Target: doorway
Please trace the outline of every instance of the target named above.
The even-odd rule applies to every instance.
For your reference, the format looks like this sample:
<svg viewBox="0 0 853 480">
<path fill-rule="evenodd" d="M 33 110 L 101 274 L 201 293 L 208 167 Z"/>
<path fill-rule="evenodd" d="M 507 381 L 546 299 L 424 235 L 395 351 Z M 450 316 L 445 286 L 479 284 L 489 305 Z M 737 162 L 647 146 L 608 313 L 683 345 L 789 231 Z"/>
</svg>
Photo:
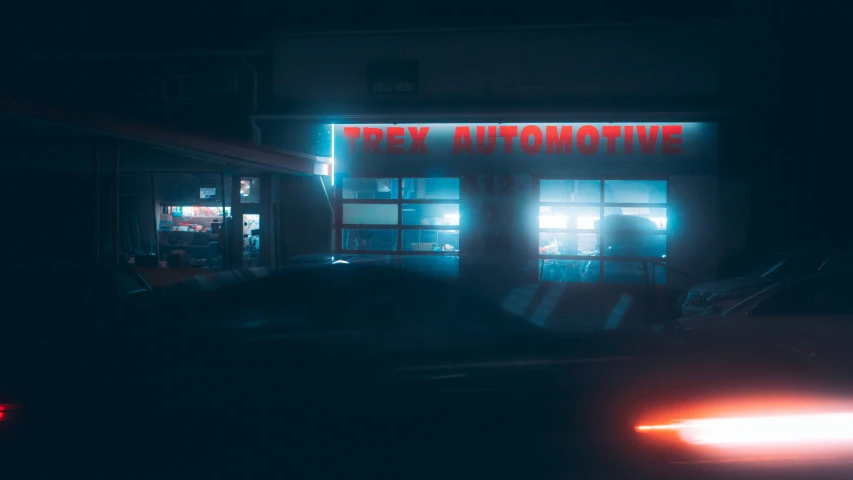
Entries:
<svg viewBox="0 0 853 480">
<path fill-rule="evenodd" d="M 242 229 L 243 245 L 243 253 L 244 265 L 250 268 L 260 266 L 259 260 L 260 246 L 259 242 L 260 238 L 260 214 L 243 214 L 242 219 L 243 225 Z"/>
</svg>

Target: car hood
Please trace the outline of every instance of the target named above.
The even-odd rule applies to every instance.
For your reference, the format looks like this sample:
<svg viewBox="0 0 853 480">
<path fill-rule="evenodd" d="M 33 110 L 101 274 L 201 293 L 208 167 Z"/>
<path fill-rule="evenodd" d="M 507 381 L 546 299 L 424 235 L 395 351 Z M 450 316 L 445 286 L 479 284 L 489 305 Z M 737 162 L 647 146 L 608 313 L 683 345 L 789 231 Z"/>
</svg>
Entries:
<svg viewBox="0 0 853 480">
<path fill-rule="evenodd" d="M 774 282 L 758 277 L 733 277 L 704 283 L 696 285 L 690 289 L 690 293 L 700 293 L 705 295 L 716 294 L 717 297 L 732 297 L 746 295 L 771 284 Z"/>
</svg>

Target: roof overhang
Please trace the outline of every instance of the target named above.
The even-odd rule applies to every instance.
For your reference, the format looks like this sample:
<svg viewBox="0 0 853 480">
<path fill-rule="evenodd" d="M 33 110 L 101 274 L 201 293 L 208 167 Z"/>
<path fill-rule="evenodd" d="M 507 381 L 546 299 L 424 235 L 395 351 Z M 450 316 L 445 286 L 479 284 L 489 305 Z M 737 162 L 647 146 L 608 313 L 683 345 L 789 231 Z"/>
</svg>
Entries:
<svg viewBox="0 0 853 480">
<path fill-rule="evenodd" d="M 255 57 L 264 55 L 263 50 L 223 50 L 201 51 L 192 50 L 176 51 L 128 51 L 124 52 L 94 51 L 64 52 L 60 51 L 26 52 L 18 54 L 18 58 L 37 59 L 109 59 L 124 58 L 147 59 L 175 59 L 179 58 L 186 59 L 211 58 L 244 57 Z"/>
<path fill-rule="evenodd" d="M 249 143 L 220 140 L 192 134 L 177 132 L 157 127 L 97 117 L 38 105 L 19 100 L 0 98 L 0 114 L 22 118 L 44 124 L 106 137 L 150 145 L 151 147 L 187 157 L 233 167 L 281 173 L 311 175 L 328 173 L 331 159 Z"/>
</svg>

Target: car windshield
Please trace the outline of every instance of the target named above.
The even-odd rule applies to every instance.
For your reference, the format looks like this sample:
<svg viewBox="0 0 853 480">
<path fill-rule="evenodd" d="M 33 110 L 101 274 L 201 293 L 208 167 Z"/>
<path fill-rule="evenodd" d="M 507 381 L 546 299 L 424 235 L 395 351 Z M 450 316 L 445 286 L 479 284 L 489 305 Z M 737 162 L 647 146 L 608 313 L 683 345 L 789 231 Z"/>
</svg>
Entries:
<svg viewBox="0 0 853 480">
<path fill-rule="evenodd" d="M 809 256 L 781 255 L 773 255 L 767 257 L 758 263 L 754 268 L 750 270 L 747 276 L 760 278 L 768 280 L 778 280 L 793 276 L 807 274 L 816 270 L 819 264 L 817 257 Z"/>
</svg>

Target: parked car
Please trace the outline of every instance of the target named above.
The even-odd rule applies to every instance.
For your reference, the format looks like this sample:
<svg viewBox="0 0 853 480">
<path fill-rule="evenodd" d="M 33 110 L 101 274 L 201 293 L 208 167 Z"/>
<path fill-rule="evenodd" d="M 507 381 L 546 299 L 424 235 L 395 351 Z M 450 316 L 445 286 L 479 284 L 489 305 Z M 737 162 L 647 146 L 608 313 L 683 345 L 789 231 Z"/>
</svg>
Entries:
<svg viewBox="0 0 853 480">
<path fill-rule="evenodd" d="M 689 290 L 681 309 L 682 317 L 688 317 L 718 313 L 734 305 L 753 294 L 779 282 L 797 278 L 820 272 L 840 271 L 853 269 L 853 254 L 841 252 L 824 252 L 807 250 L 778 253 L 770 255 L 760 261 L 743 275 L 697 284 Z"/>
<path fill-rule="evenodd" d="M 90 419 L 126 402 L 126 396 L 116 400 L 123 390 L 122 383 L 132 375 L 121 357 L 137 355 L 127 348 L 129 335 L 149 326 L 156 318 L 137 313 L 146 307 L 158 304 L 164 300 L 133 268 L 85 265 L 33 265 L 8 269 L 7 273 L 13 278 L 4 288 L 12 301 L 6 303 L 0 327 L 0 361 L 9 366 L 0 376 L 0 442 L 5 441 L 0 448 L 10 455 L 3 460 L 43 449 L 52 441 L 51 433 L 60 429 L 81 432 L 92 426 Z"/>
<path fill-rule="evenodd" d="M 48 399 L 58 406 L 63 430 L 45 429 L 31 434 L 34 444 L 13 436 L 0 449 L 3 453 L 45 451 L 63 455 L 50 464 L 68 470 L 69 461 L 86 462 L 100 472 L 108 463 L 122 470 L 109 477 L 126 478 L 128 466 L 159 472 L 203 468 L 199 477 L 218 477 L 225 471 L 236 474 L 281 472 L 288 477 L 339 478 L 363 471 L 375 478 L 396 478 L 429 470 L 429 477 L 457 470 L 469 475 L 512 473 L 545 477 L 663 478 L 637 473 L 648 461 L 653 469 L 684 457 L 670 448 L 646 451 L 634 462 L 639 442 L 635 422 L 695 388 L 689 398 L 701 397 L 706 384 L 717 393 L 721 385 L 701 380 L 703 373 L 665 352 L 668 344 L 630 332 L 586 332 L 556 336 L 483 300 L 472 289 L 398 269 L 356 264 L 315 264 L 286 269 L 264 277 L 232 283 L 188 297 L 173 298 L 160 312 L 145 312 L 195 327 L 179 337 L 163 337 L 143 350 L 152 360 L 137 388 L 123 392 L 116 385 L 128 381 L 127 367 L 116 368 L 82 388 L 76 379 L 45 392 L 15 402 L 25 413 L 33 399 Z M 762 374 L 743 380 L 751 385 L 768 377 Z M 680 368 L 687 376 L 673 376 L 670 367 Z M 121 364 L 118 353 L 104 363 Z"/>
<path fill-rule="evenodd" d="M 604 275 L 606 283 L 627 284 L 646 284 L 665 283 L 661 275 L 665 275 L 665 269 L 659 265 L 665 264 L 666 237 L 662 235 L 654 221 L 640 216 L 616 214 L 605 215 L 603 220 L 595 221 L 595 228 L 601 230 L 604 240 L 603 257 L 649 258 L 648 261 L 604 262 Z M 581 269 L 581 278 L 585 281 L 597 282 L 600 275 L 599 260 L 583 262 Z M 600 247 L 595 247 L 593 255 L 601 254 Z"/>
<path fill-rule="evenodd" d="M 9 315 L 4 326 L 13 341 L 19 342 L 26 338 L 41 341 L 58 341 L 110 334 L 124 328 L 125 310 L 162 301 L 161 296 L 131 267 L 46 265 L 13 269 L 14 281 L 9 290 L 18 303 L 26 306 L 26 315 Z"/>
<path fill-rule="evenodd" d="M 748 348 L 760 349 L 768 347 L 795 354 L 825 371 L 834 371 L 841 367 L 853 364 L 853 351 L 850 347 L 850 340 L 853 336 L 853 272 L 818 273 L 801 279 L 774 283 L 724 311 L 715 314 L 681 319 L 678 328 L 691 344 L 738 340 Z"/>
</svg>

